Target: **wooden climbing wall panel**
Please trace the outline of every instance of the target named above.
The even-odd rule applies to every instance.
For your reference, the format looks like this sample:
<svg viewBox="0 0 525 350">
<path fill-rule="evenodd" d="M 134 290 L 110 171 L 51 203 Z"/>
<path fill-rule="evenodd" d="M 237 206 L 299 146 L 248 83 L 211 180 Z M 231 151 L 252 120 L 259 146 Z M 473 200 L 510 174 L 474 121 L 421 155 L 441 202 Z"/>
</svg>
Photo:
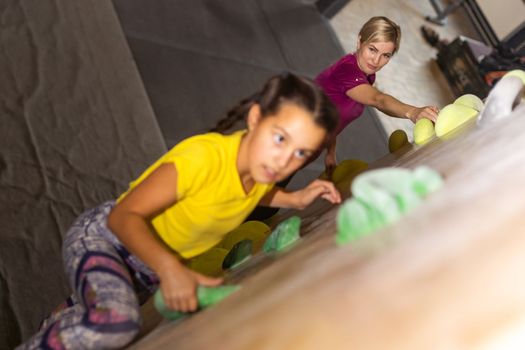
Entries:
<svg viewBox="0 0 525 350">
<path fill-rule="evenodd" d="M 428 165 L 445 177 L 445 186 L 431 195 L 424 203 L 393 224 L 360 240 L 345 246 L 335 246 L 337 207 L 320 202 L 297 214 L 303 218 L 301 241 L 288 252 L 273 258 L 256 256 L 238 271 L 230 274 L 227 281 L 242 284 L 242 289 L 219 304 L 195 315 L 178 324 L 163 323 L 153 332 L 134 345 L 134 349 L 317 349 L 473 349 L 512 348 L 525 334 L 525 192 L 525 118 L 515 118 L 510 122 L 499 122 L 491 128 L 481 129 L 470 123 L 446 140 L 435 140 L 423 147 L 406 147 L 374 163 L 371 167 Z"/>
</svg>

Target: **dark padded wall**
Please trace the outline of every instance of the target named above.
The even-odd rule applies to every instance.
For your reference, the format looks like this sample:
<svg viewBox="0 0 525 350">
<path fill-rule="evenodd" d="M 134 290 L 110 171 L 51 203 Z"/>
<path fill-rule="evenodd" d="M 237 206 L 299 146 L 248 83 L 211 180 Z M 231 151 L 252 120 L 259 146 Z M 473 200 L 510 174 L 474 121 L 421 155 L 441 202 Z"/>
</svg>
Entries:
<svg viewBox="0 0 525 350">
<path fill-rule="evenodd" d="M 209 129 L 224 112 L 243 98 L 256 91 L 268 77 L 286 70 L 313 78 L 324 68 L 344 54 L 326 19 L 322 17 L 312 2 L 296 0 L 222 0 L 160 0 L 153 2 L 146 0 L 113 0 L 116 9 L 168 146 L 172 146 L 185 137 Z M 383 132 L 372 123 L 367 123 L 366 127 L 374 130 L 380 139 L 384 138 Z M 383 147 L 380 152 L 371 143 L 368 153 L 382 155 Z"/>
<path fill-rule="evenodd" d="M 0 68 L 2 78 L 0 82 L 0 349 L 11 349 L 34 332 L 42 319 L 70 293 L 62 267 L 61 250 L 62 237 L 72 221 L 80 212 L 105 200 L 115 198 L 140 171 L 165 151 L 164 142 L 110 0 L 84 1 L 54 0 L 25 1 L 21 0 L 0 0 Z"/>
<path fill-rule="evenodd" d="M 165 0 L 113 0 L 117 12 L 168 147 L 193 134 L 204 132 L 213 126 L 224 113 L 241 99 L 256 91 L 271 76 L 287 70 L 313 78 L 323 69 L 343 55 L 343 51 L 328 22 L 318 11 L 314 1 L 300 0 Z M 344 131 L 338 145 L 339 159 L 354 158 L 372 161 L 387 153 L 386 136 L 374 113 L 367 112 L 359 121 Z M 293 178 L 292 187 L 302 186 L 323 170 L 323 161 L 321 156 L 316 162 L 310 165 Z"/>
</svg>

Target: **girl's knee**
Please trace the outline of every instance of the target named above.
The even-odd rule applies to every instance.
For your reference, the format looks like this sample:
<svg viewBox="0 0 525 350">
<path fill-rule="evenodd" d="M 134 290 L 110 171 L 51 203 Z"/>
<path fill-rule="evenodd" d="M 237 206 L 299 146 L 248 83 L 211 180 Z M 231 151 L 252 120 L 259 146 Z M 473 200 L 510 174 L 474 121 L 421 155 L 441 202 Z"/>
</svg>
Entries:
<svg viewBox="0 0 525 350">
<path fill-rule="evenodd" d="M 127 345 L 132 342 L 139 332 L 141 322 L 138 310 L 130 310 L 126 312 L 104 309 L 106 310 L 92 310 L 87 314 L 87 318 L 84 323 L 86 330 L 85 334 L 87 339 L 85 339 L 89 348 L 89 344 L 95 346 L 92 348 L 108 348 L 106 349 L 120 348 Z"/>
</svg>

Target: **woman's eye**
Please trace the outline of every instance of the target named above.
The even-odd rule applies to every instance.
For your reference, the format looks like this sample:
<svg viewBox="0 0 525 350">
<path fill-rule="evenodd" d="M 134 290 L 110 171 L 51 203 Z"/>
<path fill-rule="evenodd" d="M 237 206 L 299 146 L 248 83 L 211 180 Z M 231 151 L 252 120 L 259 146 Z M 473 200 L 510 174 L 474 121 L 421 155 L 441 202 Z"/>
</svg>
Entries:
<svg viewBox="0 0 525 350">
<path fill-rule="evenodd" d="M 280 144 L 284 142 L 284 137 L 282 135 L 278 134 L 274 134 L 273 138 L 275 143 L 278 144 Z"/>
</svg>

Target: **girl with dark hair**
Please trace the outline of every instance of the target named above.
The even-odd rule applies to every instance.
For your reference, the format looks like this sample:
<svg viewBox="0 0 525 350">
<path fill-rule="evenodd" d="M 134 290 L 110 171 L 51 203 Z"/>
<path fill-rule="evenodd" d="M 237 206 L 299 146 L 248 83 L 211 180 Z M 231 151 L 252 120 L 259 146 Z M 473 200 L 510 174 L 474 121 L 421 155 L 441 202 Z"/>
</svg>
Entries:
<svg viewBox="0 0 525 350">
<path fill-rule="evenodd" d="M 260 92 L 243 101 L 218 123 L 216 131 L 224 132 L 240 120 L 246 121 L 247 129 L 225 135 L 215 132 L 190 137 L 178 144 L 147 169 L 116 201 L 107 202 L 82 214 L 67 232 L 63 246 L 63 256 L 66 271 L 74 294 L 44 322 L 39 332 L 25 343 L 19 349 L 110 349 L 123 347 L 133 340 L 140 328 L 140 306 L 159 286 L 166 304 L 172 309 L 187 312 L 197 309 L 196 290 L 198 285 L 213 286 L 222 283 L 221 279 L 207 277 L 190 270 L 185 264 L 187 260 L 205 252 L 218 243 L 230 231 L 239 225 L 259 203 L 273 207 L 304 208 L 320 196 L 333 204 L 342 200 L 333 183 L 316 179 L 303 189 L 291 193 L 274 186 L 301 167 L 323 144 L 337 125 L 337 115 L 332 104 L 314 83 L 307 79 L 288 74 L 271 78 Z"/>
</svg>

